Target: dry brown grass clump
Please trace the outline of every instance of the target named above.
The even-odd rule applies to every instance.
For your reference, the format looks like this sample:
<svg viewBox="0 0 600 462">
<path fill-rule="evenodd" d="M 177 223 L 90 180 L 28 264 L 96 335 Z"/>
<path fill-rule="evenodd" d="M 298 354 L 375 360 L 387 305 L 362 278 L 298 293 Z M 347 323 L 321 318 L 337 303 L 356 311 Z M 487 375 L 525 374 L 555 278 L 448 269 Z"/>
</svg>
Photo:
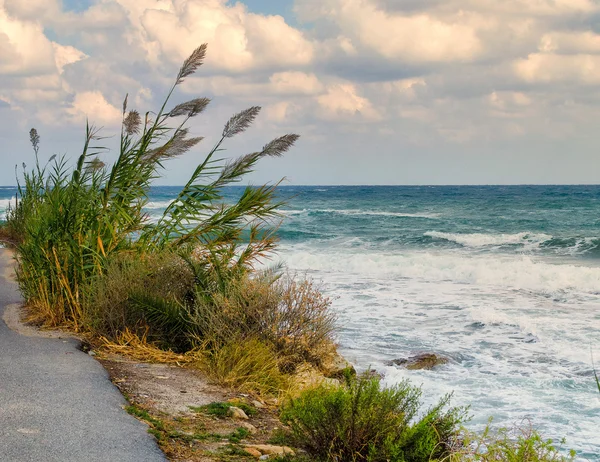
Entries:
<svg viewBox="0 0 600 462">
<path fill-rule="evenodd" d="M 296 281 L 291 275 L 285 275 L 275 280 L 267 276 L 253 278 L 246 276 L 230 285 L 226 293 L 218 293 L 208 300 L 199 298 L 195 307 L 194 320 L 203 336 L 204 342 L 208 342 L 212 348 L 219 348 L 230 343 L 231 339 L 258 339 L 273 348 L 280 360 L 280 368 L 287 372 L 293 372 L 298 365 L 306 361 L 319 367 L 323 351 L 328 350 L 332 343 L 336 318 L 331 308 L 331 301 L 321 293 L 312 281 L 306 280 Z"/>
</svg>

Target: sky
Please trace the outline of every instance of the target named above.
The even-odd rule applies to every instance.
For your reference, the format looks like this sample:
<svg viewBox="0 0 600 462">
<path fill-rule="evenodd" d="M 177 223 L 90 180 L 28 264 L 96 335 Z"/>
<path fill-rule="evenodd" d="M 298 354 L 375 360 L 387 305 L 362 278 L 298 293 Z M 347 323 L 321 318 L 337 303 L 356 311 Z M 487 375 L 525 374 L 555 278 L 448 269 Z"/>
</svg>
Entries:
<svg viewBox="0 0 600 462">
<path fill-rule="evenodd" d="M 284 177 L 289 184 L 600 184 L 600 0 L 225 0 L 0 0 L 0 184 L 14 184 L 14 166 L 33 162 L 28 133 L 33 126 L 41 136 L 41 161 L 57 153 L 74 160 L 82 147 L 86 119 L 101 128 L 107 148 L 117 145 L 123 97 L 128 93 L 130 108 L 145 112 L 159 109 L 184 59 L 200 44 L 209 43 L 205 65 L 176 89 L 171 105 L 204 95 L 213 101 L 207 110 L 191 122 L 191 133 L 206 139 L 191 152 L 167 164 L 161 184 L 182 184 L 211 147 L 231 114 L 258 104 L 263 110 L 251 129 L 226 143 L 224 156 L 235 156 L 257 150 L 268 141 L 287 132 L 302 135 L 296 147 L 283 158 L 265 160 L 248 180 L 254 183 L 272 182 Z M 115 150 L 102 155 L 110 163 Z"/>
</svg>

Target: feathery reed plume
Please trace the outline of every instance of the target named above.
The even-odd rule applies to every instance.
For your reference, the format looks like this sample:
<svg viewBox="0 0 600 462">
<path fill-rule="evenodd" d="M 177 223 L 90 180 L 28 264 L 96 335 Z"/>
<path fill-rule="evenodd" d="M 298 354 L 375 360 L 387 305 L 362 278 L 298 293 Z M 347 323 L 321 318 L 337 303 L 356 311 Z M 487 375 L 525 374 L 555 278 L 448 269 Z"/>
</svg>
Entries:
<svg viewBox="0 0 600 462">
<path fill-rule="evenodd" d="M 39 149 L 40 137 L 36 129 L 32 128 L 29 133 L 30 137 L 30 141 L 33 147 L 34 151 L 36 155 L 37 156 Z"/>
<path fill-rule="evenodd" d="M 128 96 L 128 94 L 127 93 L 124 99 L 122 108 L 123 112 L 123 116 L 124 116 L 127 110 Z"/>
<path fill-rule="evenodd" d="M 140 128 L 141 124 L 141 119 L 140 115 L 137 110 L 133 110 L 128 113 L 123 122 L 123 125 L 126 133 L 131 136 L 131 135 L 139 133 Z"/>
<path fill-rule="evenodd" d="M 183 82 L 186 77 L 193 74 L 202 64 L 205 57 L 207 48 L 207 44 L 203 44 L 195 50 L 184 62 L 177 76 L 176 85 L 178 85 Z"/>
<path fill-rule="evenodd" d="M 156 162 L 157 160 L 174 158 L 183 154 L 203 140 L 203 137 L 186 138 L 189 132 L 188 127 L 177 131 L 170 140 L 161 147 L 147 151 L 147 153 L 141 158 L 145 162 Z"/>
<path fill-rule="evenodd" d="M 257 106 L 253 106 L 236 114 L 229 119 L 224 128 L 222 136 L 225 138 L 230 138 L 246 130 L 252 123 L 258 115 L 262 107 Z"/>
<path fill-rule="evenodd" d="M 263 154 L 273 157 L 280 157 L 292 147 L 299 138 L 300 136 L 296 134 L 287 134 L 283 136 L 275 139 L 270 142 L 263 147 Z"/>
<path fill-rule="evenodd" d="M 105 163 L 102 161 L 97 157 L 96 157 L 91 160 L 86 162 L 86 169 L 91 172 L 100 170 L 105 167 Z"/>
<path fill-rule="evenodd" d="M 207 107 L 211 100 L 208 98 L 197 98 L 192 100 L 178 105 L 173 108 L 169 113 L 169 117 L 178 117 L 184 115 L 189 117 L 193 117 L 201 113 Z"/>
</svg>

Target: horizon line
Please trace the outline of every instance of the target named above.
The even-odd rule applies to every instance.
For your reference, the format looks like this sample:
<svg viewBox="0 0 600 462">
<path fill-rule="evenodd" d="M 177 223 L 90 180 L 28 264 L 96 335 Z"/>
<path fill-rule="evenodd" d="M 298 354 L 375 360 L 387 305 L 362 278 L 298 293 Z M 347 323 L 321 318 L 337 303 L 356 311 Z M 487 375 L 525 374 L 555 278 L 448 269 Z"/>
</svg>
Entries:
<svg viewBox="0 0 600 462">
<path fill-rule="evenodd" d="M 279 185 L 276 187 L 368 187 L 461 187 L 482 186 L 499 187 L 522 186 L 600 186 L 600 183 L 444 183 L 437 184 L 433 183 L 411 184 L 374 183 L 374 184 L 365 183 L 347 184 L 340 183 L 336 184 L 314 183 L 316 184 L 291 184 Z M 258 185 L 270 185 L 270 183 L 254 183 L 231 185 L 226 187 L 242 187 Z M 185 185 L 171 184 L 155 184 L 150 187 L 182 187 Z M 0 188 L 17 188 L 17 185 L 5 184 L 7 185 L 0 185 Z"/>
</svg>

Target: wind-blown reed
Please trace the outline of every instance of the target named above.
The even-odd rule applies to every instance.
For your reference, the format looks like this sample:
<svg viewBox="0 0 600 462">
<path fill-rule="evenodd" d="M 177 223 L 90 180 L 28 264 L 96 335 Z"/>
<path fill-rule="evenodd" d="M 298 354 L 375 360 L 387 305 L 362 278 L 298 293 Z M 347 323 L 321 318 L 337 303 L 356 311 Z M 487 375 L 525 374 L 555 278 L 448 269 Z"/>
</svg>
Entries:
<svg viewBox="0 0 600 462">
<path fill-rule="evenodd" d="M 105 271 L 109 258 L 116 253 L 131 253 L 158 250 L 186 251 L 199 246 L 211 253 L 227 252 L 242 266 L 251 265 L 254 260 L 272 250 L 275 241 L 271 224 L 280 204 L 274 198 L 276 184 L 245 188 L 238 201 L 232 204 L 224 204 L 222 193 L 223 187 L 241 180 L 262 158 L 282 156 L 299 137 L 291 133 L 267 143 L 262 149 L 230 161 L 215 157 L 225 140 L 244 132 L 260 113 L 260 107 L 252 107 L 236 114 L 226 123 L 220 139 L 197 166 L 177 197 L 166 209 L 158 223 L 150 223 L 143 209 L 153 180 L 160 177 L 164 162 L 183 155 L 202 141 L 203 137 L 191 137 L 187 123 L 205 110 L 211 100 L 204 98 L 196 98 L 167 110 L 167 106 L 176 88 L 202 65 L 208 47 L 202 44 L 186 59 L 158 112 L 141 114 L 135 110 L 128 110 L 127 97 L 123 104 L 119 154 L 114 164 L 107 166 L 100 156 L 105 150 L 98 129 L 87 124 L 83 149 L 74 167 L 70 168 L 64 156 L 40 166 L 38 153 L 40 138 L 34 129 L 30 134 L 37 164 L 29 172 L 23 164 L 23 181 L 19 183 L 17 204 L 7 214 L 8 226 L 20 237 L 17 252 L 19 262 L 18 279 L 23 294 L 39 320 L 49 325 L 69 325 L 82 330 L 84 287 Z M 243 235 L 250 238 L 240 248 Z"/>
</svg>

